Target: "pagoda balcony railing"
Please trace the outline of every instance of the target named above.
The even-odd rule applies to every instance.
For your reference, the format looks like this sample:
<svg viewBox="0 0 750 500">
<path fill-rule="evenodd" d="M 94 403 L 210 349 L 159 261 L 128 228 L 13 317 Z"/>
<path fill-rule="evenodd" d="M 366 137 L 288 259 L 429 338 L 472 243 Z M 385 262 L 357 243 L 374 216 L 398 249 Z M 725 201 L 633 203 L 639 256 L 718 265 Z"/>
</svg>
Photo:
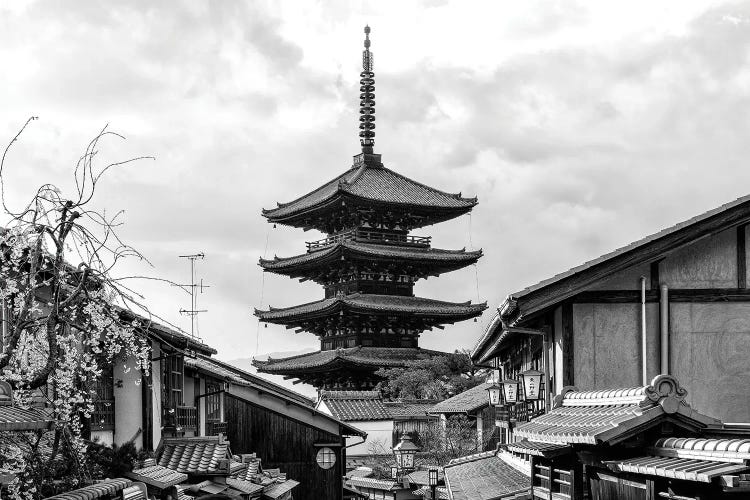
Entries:
<svg viewBox="0 0 750 500">
<path fill-rule="evenodd" d="M 312 252 L 341 242 L 347 240 L 352 240 L 371 243 L 401 245 L 425 248 L 430 246 L 431 237 L 427 236 L 417 236 L 401 234 L 396 234 L 356 229 L 338 233 L 316 241 L 306 242 L 308 252 Z"/>
</svg>

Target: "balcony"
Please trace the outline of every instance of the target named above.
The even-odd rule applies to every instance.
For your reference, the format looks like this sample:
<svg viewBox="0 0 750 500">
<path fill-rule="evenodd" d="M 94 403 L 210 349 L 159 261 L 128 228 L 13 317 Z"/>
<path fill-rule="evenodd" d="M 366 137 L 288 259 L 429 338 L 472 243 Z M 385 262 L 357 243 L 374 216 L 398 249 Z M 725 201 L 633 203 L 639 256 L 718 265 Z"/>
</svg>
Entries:
<svg viewBox="0 0 750 500">
<path fill-rule="evenodd" d="M 366 243 L 389 244 L 404 246 L 410 246 L 420 248 L 425 248 L 430 247 L 431 237 L 427 236 L 415 236 L 403 234 L 387 233 L 376 231 L 370 231 L 358 229 L 343 232 L 335 234 L 323 239 L 306 243 L 308 253 L 328 247 L 346 240 L 352 240 Z"/>
<path fill-rule="evenodd" d="M 527 422 L 536 417 L 544 413 L 544 408 L 536 408 L 532 405 L 522 403 L 516 405 L 496 408 L 496 426 L 504 428 L 513 427 L 513 424 Z"/>
<path fill-rule="evenodd" d="M 196 406 L 177 406 L 175 413 L 177 426 L 185 430 L 197 430 L 197 418 L 198 414 Z"/>
</svg>

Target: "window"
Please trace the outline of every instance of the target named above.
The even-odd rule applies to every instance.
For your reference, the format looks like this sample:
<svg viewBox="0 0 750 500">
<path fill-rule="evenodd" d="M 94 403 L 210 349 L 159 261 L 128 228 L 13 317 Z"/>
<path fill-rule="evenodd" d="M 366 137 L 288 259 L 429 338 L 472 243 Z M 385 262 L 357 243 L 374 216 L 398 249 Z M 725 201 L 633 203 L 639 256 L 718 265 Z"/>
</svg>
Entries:
<svg viewBox="0 0 750 500">
<path fill-rule="evenodd" d="M 217 422 L 221 421 L 221 398 L 222 394 L 218 392 L 222 389 L 221 385 L 218 381 L 212 380 L 207 380 L 205 390 L 207 395 L 205 399 L 206 411 L 206 422 Z"/>
<path fill-rule="evenodd" d="M 184 360 L 182 355 L 175 354 L 171 354 L 162 359 L 163 402 L 164 406 L 172 408 L 183 405 L 183 396 Z"/>
<path fill-rule="evenodd" d="M 320 467 L 325 470 L 331 469 L 335 465 L 336 461 L 336 454 L 331 448 L 327 447 L 322 447 L 317 453 L 316 457 L 316 461 L 319 466 Z"/>
<path fill-rule="evenodd" d="M 110 430 L 114 429 L 115 422 L 114 415 L 114 381 L 112 365 L 109 365 L 103 368 L 101 376 L 97 379 L 95 387 L 96 394 L 93 402 L 94 406 L 94 410 L 91 416 L 91 428 L 94 430 Z"/>
</svg>

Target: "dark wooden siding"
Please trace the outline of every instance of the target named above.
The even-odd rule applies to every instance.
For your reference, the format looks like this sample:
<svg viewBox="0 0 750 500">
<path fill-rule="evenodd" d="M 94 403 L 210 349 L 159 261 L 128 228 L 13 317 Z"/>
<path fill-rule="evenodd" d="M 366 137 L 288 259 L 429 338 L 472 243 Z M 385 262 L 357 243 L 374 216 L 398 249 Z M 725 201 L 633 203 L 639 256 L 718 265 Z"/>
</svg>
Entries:
<svg viewBox="0 0 750 500">
<path fill-rule="evenodd" d="M 294 500 L 333 500 L 342 498 L 342 477 L 345 473 L 342 467 L 345 462 L 344 447 L 333 448 L 339 455 L 336 463 L 331 469 L 323 470 L 316 464 L 316 455 L 319 448 L 315 447 L 315 443 L 336 443 L 343 444 L 341 437 L 322 430 L 232 395 L 226 394 L 225 405 L 225 417 L 227 424 L 227 434 L 233 454 L 258 453 L 263 468 L 280 468 L 288 477 L 301 483 L 293 491 Z"/>
</svg>

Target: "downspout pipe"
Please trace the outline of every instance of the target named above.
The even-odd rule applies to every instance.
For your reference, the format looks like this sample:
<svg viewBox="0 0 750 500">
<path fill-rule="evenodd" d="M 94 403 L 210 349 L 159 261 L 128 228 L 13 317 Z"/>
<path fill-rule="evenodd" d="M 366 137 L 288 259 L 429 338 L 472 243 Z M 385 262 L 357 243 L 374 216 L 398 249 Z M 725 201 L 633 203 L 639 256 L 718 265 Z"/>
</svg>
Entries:
<svg viewBox="0 0 750 500">
<path fill-rule="evenodd" d="M 647 319 L 646 314 L 646 277 L 641 276 L 640 280 L 641 286 L 641 349 L 642 371 L 642 383 L 644 386 L 648 385 L 647 362 L 647 332 L 646 323 Z"/>
<path fill-rule="evenodd" d="M 660 374 L 669 374 L 669 342 L 670 338 L 669 331 L 669 293 L 667 285 L 660 285 Z"/>
</svg>

